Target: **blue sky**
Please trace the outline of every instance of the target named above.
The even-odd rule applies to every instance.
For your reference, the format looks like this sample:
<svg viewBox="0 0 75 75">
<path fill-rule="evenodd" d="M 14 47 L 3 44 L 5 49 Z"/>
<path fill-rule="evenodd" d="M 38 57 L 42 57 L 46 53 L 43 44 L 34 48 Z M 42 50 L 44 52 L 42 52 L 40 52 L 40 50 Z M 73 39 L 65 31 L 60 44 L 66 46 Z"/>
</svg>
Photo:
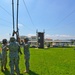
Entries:
<svg viewBox="0 0 75 75">
<path fill-rule="evenodd" d="M 36 35 L 36 30 L 38 29 L 39 32 L 43 32 L 45 29 L 45 37 L 51 38 L 54 39 L 75 39 L 75 30 L 74 32 L 75 28 L 75 0 L 24 0 L 26 4 L 28 10 L 31 17 L 31 19 L 30 18 L 24 5 L 23 0 L 19 0 L 19 31 L 20 35 L 30 36 L 32 35 Z M 5 38 L 9 39 L 11 35 L 8 34 L 12 34 L 12 0 L 1 0 L 0 3 L 0 39 L 1 41 L 4 37 Z M 17 0 L 13 0 L 15 1 L 15 23 L 16 21 L 16 4 Z M 7 11 L 9 12 L 6 12 Z M 32 22 L 31 20 L 32 19 Z"/>
</svg>

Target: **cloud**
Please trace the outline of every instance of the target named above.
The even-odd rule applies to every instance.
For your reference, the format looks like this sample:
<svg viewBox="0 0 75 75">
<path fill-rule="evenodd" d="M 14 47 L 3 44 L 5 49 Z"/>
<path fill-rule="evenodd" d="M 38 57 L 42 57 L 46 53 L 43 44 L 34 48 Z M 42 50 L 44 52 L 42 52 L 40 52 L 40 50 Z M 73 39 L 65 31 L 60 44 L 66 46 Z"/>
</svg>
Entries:
<svg viewBox="0 0 75 75">
<path fill-rule="evenodd" d="M 64 40 L 69 39 L 75 39 L 75 36 L 68 35 L 64 35 L 54 34 L 56 35 L 45 34 L 45 38 L 49 38 L 55 40 L 56 39 L 60 39 Z M 3 38 L 5 38 L 5 36 L 6 36 L 6 40 L 7 38 L 9 41 L 9 39 L 11 35 L 9 34 L 8 34 L 4 35 L 3 34 L 0 38 L 0 42 Z M 29 37 L 34 36 L 36 36 L 36 34 L 28 34 L 27 36 Z"/>
<path fill-rule="evenodd" d="M 67 35 L 61 35 L 57 34 L 53 35 L 46 34 L 45 37 L 46 38 L 57 39 L 75 39 L 75 36 Z"/>
<path fill-rule="evenodd" d="M 49 38 L 54 40 L 57 39 L 75 39 L 75 36 L 68 35 L 64 35 L 54 34 L 56 35 L 45 34 L 45 38 Z M 27 36 L 29 37 L 34 36 L 36 36 L 36 34 L 28 34 Z"/>
<path fill-rule="evenodd" d="M 27 36 L 29 37 L 34 36 L 36 36 L 36 34 L 28 34 Z"/>
<path fill-rule="evenodd" d="M 19 27 L 23 27 L 25 25 L 21 24 L 18 24 Z"/>
</svg>

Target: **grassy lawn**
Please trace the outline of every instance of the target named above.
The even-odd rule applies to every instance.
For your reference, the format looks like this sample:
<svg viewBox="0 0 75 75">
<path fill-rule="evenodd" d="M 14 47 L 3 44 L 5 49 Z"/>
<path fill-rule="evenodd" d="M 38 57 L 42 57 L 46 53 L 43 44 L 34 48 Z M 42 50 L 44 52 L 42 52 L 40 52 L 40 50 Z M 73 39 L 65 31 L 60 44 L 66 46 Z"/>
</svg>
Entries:
<svg viewBox="0 0 75 75">
<path fill-rule="evenodd" d="M 24 59 L 24 54 L 20 55 L 20 64 L 19 65 L 21 74 L 24 75 L 75 75 L 75 52 L 74 48 L 54 48 L 44 49 L 40 49 L 30 48 L 30 55 L 31 53 L 30 60 L 30 70 L 29 74 L 25 73 L 22 72 L 25 70 Z M 9 75 L 10 68 L 9 67 L 9 58 L 8 61 L 8 65 L 7 63 L 8 71 L 4 72 L 1 72 L 0 70 L 0 75 Z M 22 50 L 23 52 L 23 49 Z"/>
</svg>

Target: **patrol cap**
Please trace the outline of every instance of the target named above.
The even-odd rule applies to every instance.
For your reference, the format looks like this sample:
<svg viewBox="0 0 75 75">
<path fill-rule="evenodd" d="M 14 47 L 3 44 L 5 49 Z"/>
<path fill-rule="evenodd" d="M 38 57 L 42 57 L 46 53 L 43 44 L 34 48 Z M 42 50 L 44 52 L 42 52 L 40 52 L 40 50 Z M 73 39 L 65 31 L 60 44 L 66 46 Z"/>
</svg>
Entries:
<svg viewBox="0 0 75 75">
<path fill-rule="evenodd" d="M 7 39 L 3 39 L 2 42 L 3 44 L 7 43 Z"/>
<path fill-rule="evenodd" d="M 10 42 L 14 42 L 15 41 L 15 37 L 11 36 L 13 37 L 10 37 Z"/>
</svg>

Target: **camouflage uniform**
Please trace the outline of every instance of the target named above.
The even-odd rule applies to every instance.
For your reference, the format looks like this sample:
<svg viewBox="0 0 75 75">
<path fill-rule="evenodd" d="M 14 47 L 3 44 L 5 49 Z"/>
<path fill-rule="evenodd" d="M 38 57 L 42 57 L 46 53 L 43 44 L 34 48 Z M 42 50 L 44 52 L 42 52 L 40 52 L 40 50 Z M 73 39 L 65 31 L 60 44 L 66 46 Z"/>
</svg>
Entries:
<svg viewBox="0 0 75 75">
<path fill-rule="evenodd" d="M 2 60 L 1 52 L 0 54 L 0 67 L 1 65 L 1 58 Z"/>
<path fill-rule="evenodd" d="M 29 71 L 29 64 L 30 54 L 29 49 L 30 45 L 27 38 L 23 40 L 27 40 L 28 41 L 23 44 L 24 50 L 24 55 L 25 61 L 26 71 Z"/>
<path fill-rule="evenodd" d="M 0 61 L 2 59 L 1 52 L 0 54 Z"/>
<path fill-rule="evenodd" d="M 14 37 L 11 37 L 10 40 L 10 42 L 8 46 L 9 50 L 9 56 L 10 62 L 9 63 L 10 67 L 10 71 L 11 75 L 15 74 L 14 73 L 14 65 L 15 67 L 15 68 L 17 75 L 20 75 L 19 66 L 19 53 L 18 55 L 19 44 L 16 42 Z"/>
<path fill-rule="evenodd" d="M 6 71 L 7 67 L 6 69 L 7 59 L 7 40 L 5 39 L 3 39 L 2 51 L 1 58 L 1 69 L 3 72 L 3 67 Z"/>
</svg>

